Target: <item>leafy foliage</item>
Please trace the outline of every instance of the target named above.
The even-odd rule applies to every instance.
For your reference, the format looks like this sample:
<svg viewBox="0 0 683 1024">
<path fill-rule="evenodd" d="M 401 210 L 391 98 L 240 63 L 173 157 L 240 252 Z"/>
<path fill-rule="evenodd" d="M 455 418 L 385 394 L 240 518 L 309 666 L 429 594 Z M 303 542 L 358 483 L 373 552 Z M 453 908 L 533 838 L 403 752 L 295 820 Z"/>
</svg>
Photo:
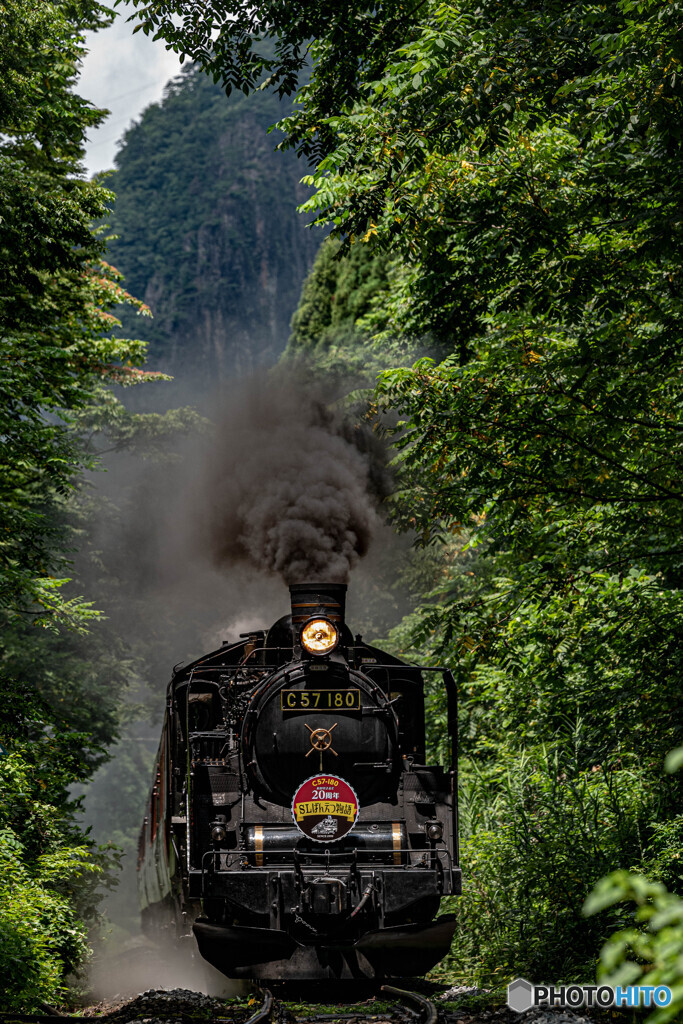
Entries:
<svg viewBox="0 0 683 1024">
<path fill-rule="evenodd" d="M 3 865 L 0 886 L 0 995 L 3 1007 L 13 1009 L 35 1006 L 41 1001 L 60 1002 L 64 993 L 64 976 L 77 968 L 89 952 L 88 929 L 96 920 L 100 884 L 110 884 L 116 860 L 114 851 L 99 849 L 75 826 L 67 788 L 88 775 L 105 754 L 88 732 L 65 731 L 63 722 L 35 692 L 31 679 L 8 678 L 2 673 L 3 695 L 0 705 L 0 724 L 4 744 L 11 751 L 0 759 L 0 861 Z"/>
<path fill-rule="evenodd" d="M 516 758 L 511 751 L 485 769 L 465 760 L 461 807 L 465 838 L 461 855 L 467 872 L 467 894 L 456 907 L 459 918 L 458 941 L 434 975 L 443 978 L 464 973 L 492 987 L 515 975 L 564 979 L 577 973 L 577 951 L 596 949 L 614 927 L 629 918 L 624 908 L 588 921 L 578 911 L 588 886 L 616 862 L 637 863 L 642 857 L 643 828 L 657 803 L 635 764 L 628 771 L 599 765 L 582 771 L 580 752 L 560 742 L 551 749 L 541 747 L 521 752 Z"/>
<path fill-rule="evenodd" d="M 107 388 L 113 383 L 125 385 L 160 376 L 137 369 L 144 356 L 144 343 L 115 336 L 120 323 L 112 310 L 122 303 L 144 314 L 148 309 L 124 291 L 119 273 L 102 259 L 106 241 L 91 225 L 103 216 L 112 194 L 96 183 L 84 180 L 80 163 L 86 132 L 105 115 L 74 93 L 79 59 L 84 55 L 84 32 L 109 24 L 112 12 L 94 0 L 48 0 L 38 5 L 21 0 L 5 0 L 0 6 L 0 379 L 0 505 L 0 624 L 3 628 L 0 655 L 0 987 L 4 1008 L 35 1008 L 40 1001 L 64 998 L 64 977 L 78 967 L 88 952 L 88 927 L 97 920 L 98 886 L 109 883 L 116 858 L 110 850 L 99 850 L 75 823 L 76 802 L 69 796 L 73 785 L 88 779 L 106 757 L 106 748 L 119 729 L 118 684 L 124 685 L 125 664 L 116 645 L 91 646 L 85 659 L 78 640 L 98 619 L 98 611 L 69 587 L 68 569 L 75 535 L 65 513 L 66 503 L 96 459 L 82 431 L 85 423 L 106 415 L 132 426 Z"/>
<path fill-rule="evenodd" d="M 681 252 L 679 3 L 621 1 L 613 5 L 464 3 L 422 5 L 417 20 L 392 52 L 378 52 L 374 77 L 360 63 L 353 94 L 338 90 L 332 117 L 310 89 L 302 95 L 303 119 L 284 123 L 294 143 L 303 120 L 317 125 L 325 145 L 310 181 L 317 189 L 307 206 L 345 240 L 342 252 L 373 244 L 403 263 L 385 294 L 385 330 L 435 341 L 449 355 L 384 373 L 376 393 L 380 409 L 403 419 L 394 432 L 400 477 L 392 508 L 398 522 L 444 548 L 443 579 L 427 603 L 393 637 L 398 649 L 417 640 L 424 654 L 452 664 L 460 682 L 464 785 L 491 817 L 475 813 L 469 795 L 463 825 L 471 875 L 453 962 L 460 974 L 476 978 L 526 971 L 529 977 L 582 978 L 611 922 L 581 922 L 578 908 L 599 873 L 613 866 L 649 868 L 678 887 L 679 784 L 663 776 L 663 756 L 680 734 L 681 520 Z M 444 710 L 435 693 L 432 719 L 437 747 Z M 562 855 L 570 842 L 582 871 Z M 325 54 L 335 41 L 328 37 L 313 46 Z M 593 823 L 583 838 L 572 830 L 581 822 Z"/>
<path fill-rule="evenodd" d="M 292 94 L 308 77 L 308 66 L 312 57 L 313 75 L 299 95 L 306 98 L 304 107 L 295 114 L 296 127 L 290 140 L 300 152 L 317 159 L 333 142 L 334 137 L 319 120 L 336 109 L 340 99 L 353 101 L 359 93 L 359 78 L 374 76 L 382 67 L 384 60 L 416 22 L 420 5 L 399 0 L 385 0 L 380 4 L 359 0 L 341 7 L 317 1 L 295 6 L 269 0 L 255 5 L 241 0 L 132 0 L 136 7 L 136 29 L 164 40 L 182 58 L 189 57 L 219 80 L 229 95 L 236 88 L 248 93 L 259 88 L 273 88 L 280 97 Z"/>
<path fill-rule="evenodd" d="M 661 881 L 654 882 L 637 873 L 618 870 L 601 879 L 585 901 L 584 913 L 590 916 L 621 903 L 632 902 L 636 904 L 635 922 L 611 935 L 601 951 L 599 974 L 603 982 L 610 984 L 631 984 L 666 985 L 671 989 L 672 998 L 667 1007 L 658 1007 L 647 1019 L 652 1024 L 662 1024 L 677 1017 L 683 1007 L 683 899 L 668 891 Z M 679 862 L 681 854 L 681 817 L 657 829 L 671 859 Z M 683 761 L 683 747 L 671 750 L 666 760 L 666 771 L 677 772 Z M 675 882 L 680 882 L 680 868 L 678 864 Z M 630 954 L 635 954 L 638 960 L 629 959 Z"/>
<path fill-rule="evenodd" d="M 387 285 L 385 270 L 386 258 L 367 249 L 357 247 L 346 257 L 339 259 L 339 243 L 328 239 L 321 246 L 313 268 L 305 283 L 297 310 L 292 320 L 292 335 L 288 346 L 292 350 L 329 347 L 345 329 L 353 329 L 370 308 L 377 294 L 386 291 Z"/>
<path fill-rule="evenodd" d="M 340 254 L 340 242 L 327 238 L 320 247 L 313 267 L 304 284 L 298 306 L 292 318 L 292 331 L 282 362 L 296 364 L 298 373 L 322 376 L 328 381 L 341 377 L 348 389 L 355 382 L 370 387 L 379 371 L 386 366 L 387 353 L 379 349 L 370 338 L 376 327 L 370 328 L 366 321 L 388 292 L 387 259 L 383 254 L 374 252 L 368 247 L 357 246 L 346 256 Z"/>
<path fill-rule="evenodd" d="M 104 189 L 79 177 L 85 132 L 104 116 L 72 91 L 83 46 L 83 31 L 109 23 L 109 9 L 90 0 L 73 3 L 48 2 L 38 5 L 19 0 L 3 3 L 0 50 L 3 54 L 0 159 L 0 301 L 2 380 L 0 384 L 0 428 L 4 441 L 0 466 L 2 517 L 0 600 L 4 606 L 22 607 L 33 602 L 54 612 L 63 605 L 56 583 L 47 581 L 54 566 L 54 549 L 60 538 L 54 502 L 71 488 L 75 472 L 85 463 L 78 441 L 69 429 L 72 413 L 95 401 L 105 380 L 133 381 L 145 375 L 132 368 L 142 360 L 143 346 L 138 342 L 124 342 L 106 333 L 118 324 L 110 309 L 123 301 L 145 310 L 121 288 L 119 275 L 101 259 L 106 244 L 91 230 L 92 221 L 103 215 L 111 195 Z M 78 611 L 72 604 L 67 617 Z"/>
<path fill-rule="evenodd" d="M 622 901 L 632 901 L 637 907 L 634 923 L 617 931 L 603 948 L 601 956 L 600 975 L 604 983 L 625 985 L 629 984 L 666 985 L 672 989 L 672 999 L 668 1006 L 658 1008 L 646 1018 L 650 1024 L 658 1024 L 677 1019 L 683 1006 L 682 966 L 683 936 L 683 899 L 667 890 L 661 883 L 649 881 L 642 875 L 621 870 L 611 873 L 600 881 L 585 902 L 585 912 L 594 914 Z M 637 962 L 628 958 L 630 953 L 635 954 Z"/>
</svg>

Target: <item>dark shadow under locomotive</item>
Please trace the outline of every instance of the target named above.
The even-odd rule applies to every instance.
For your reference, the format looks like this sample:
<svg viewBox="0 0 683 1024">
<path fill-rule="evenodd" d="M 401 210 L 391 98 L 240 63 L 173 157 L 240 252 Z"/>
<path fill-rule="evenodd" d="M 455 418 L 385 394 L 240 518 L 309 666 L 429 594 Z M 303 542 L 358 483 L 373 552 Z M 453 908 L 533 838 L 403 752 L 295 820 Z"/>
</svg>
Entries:
<svg viewBox="0 0 683 1024">
<path fill-rule="evenodd" d="M 227 976 L 265 979 L 384 978 L 419 975 L 430 969 L 449 949 L 455 924 L 448 915 L 434 920 L 442 896 L 460 891 L 457 845 L 456 698 L 452 675 L 444 671 L 452 754 L 449 769 L 425 764 L 425 709 L 422 671 L 354 638 L 344 621 L 345 586 L 340 584 L 299 584 L 291 587 L 292 611 L 266 631 L 253 632 L 176 671 L 171 679 L 149 810 L 140 836 L 138 874 L 144 929 L 149 934 L 195 935 L 202 956 Z"/>
</svg>

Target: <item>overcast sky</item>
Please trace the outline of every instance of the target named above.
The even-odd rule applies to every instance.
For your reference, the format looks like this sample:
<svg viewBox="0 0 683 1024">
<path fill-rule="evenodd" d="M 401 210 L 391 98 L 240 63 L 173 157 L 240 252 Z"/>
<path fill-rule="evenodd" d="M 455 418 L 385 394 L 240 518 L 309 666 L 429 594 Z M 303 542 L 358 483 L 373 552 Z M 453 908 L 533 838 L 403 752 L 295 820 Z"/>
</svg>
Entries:
<svg viewBox="0 0 683 1024">
<path fill-rule="evenodd" d="M 88 33 L 89 54 L 83 63 L 78 93 L 98 106 L 109 109 L 111 113 L 101 127 L 90 133 L 86 154 L 86 166 L 89 174 L 112 167 L 117 144 L 126 128 L 148 105 L 161 99 L 165 84 L 181 70 L 176 54 L 166 50 L 163 41 L 155 42 L 141 32 L 133 35 L 133 25 L 126 22 L 126 18 L 134 9 L 131 4 L 118 6 L 119 13 L 112 27 L 95 33 Z"/>
</svg>

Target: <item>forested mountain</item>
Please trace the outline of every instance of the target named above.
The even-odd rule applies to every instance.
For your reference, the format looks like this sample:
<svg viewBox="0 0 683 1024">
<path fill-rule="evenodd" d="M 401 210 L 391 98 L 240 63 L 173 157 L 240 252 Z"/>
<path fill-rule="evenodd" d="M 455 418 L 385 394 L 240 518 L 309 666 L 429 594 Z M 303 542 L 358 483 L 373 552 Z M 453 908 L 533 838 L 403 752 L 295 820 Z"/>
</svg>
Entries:
<svg viewBox="0 0 683 1024">
<path fill-rule="evenodd" d="M 308 166 L 293 153 L 275 152 L 279 136 L 266 131 L 288 108 L 270 91 L 248 97 L 234 92 L 230 98 L 203 73 L 189 67 L 168 86 L 163 103 L 150 106 L 125 135 L 109 185 L 117 195 L 108 223 L 119 237 L 110 243 L 111 262 L 124 274 L 127 288 L 150 306 L 154 319 L 134 327 L 149 342 L 150 362 L 159 369 L 203 383 L 247 372 L 257 365 L 274 361 L 286 344 L 290 319 L 303 281 L 320 242 L 321 232 L 308 230 L 296 208 L 309 191 L 299 183 Z"/>
</svg>

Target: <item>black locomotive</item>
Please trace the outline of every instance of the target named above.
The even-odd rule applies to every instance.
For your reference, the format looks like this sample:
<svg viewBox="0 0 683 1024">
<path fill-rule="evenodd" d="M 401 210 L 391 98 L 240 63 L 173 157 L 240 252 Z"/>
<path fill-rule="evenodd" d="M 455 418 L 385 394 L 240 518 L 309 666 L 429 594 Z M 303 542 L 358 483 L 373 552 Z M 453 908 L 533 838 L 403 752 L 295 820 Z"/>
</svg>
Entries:
<svg viewBox="0 0 683 1024">
<path fill-rule="evenodd" d="M 444 671 L 453 757 L 449 769 L 426 764 L 423 672 L 354 637 L 345 623 L 345 584 L 299 584 L 291 586 L 291 611 L 268 630 L 249 633 L 175 672 L 168 688 L 167 707 L 147 816 L 140 835 L 138 875 L 143 924 L 148 933 L 171 929 L 179 938 L 194 932 L 202 956 L 227 976 L 264 979 L 383 978 L 420 975 L 431 968 L 449 949 L 455 924 L 449 915 L 435 919 L 442 895 L 460 892 L 457 840 L 456 697 L 451 673 Z"/>
</svg>

